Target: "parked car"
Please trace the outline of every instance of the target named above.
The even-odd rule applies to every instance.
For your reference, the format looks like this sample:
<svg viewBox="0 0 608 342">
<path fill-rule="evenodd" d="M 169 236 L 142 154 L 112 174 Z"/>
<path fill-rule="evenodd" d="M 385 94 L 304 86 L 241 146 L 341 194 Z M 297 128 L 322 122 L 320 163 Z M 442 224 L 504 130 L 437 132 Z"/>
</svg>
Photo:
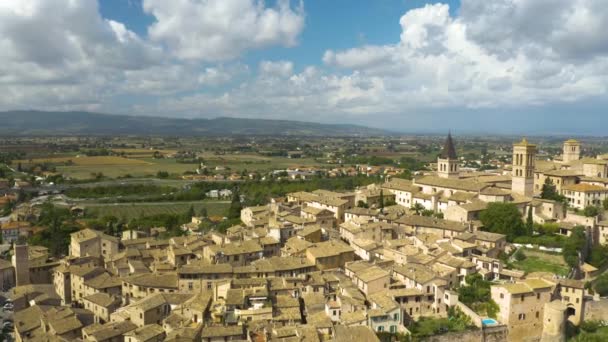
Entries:
<svg viewBox="0 0 608 342">
<path fill-rule="evenodd" d="M 13 322 L 9 321 L 5 321 L 2 326 L 4 327 L 2 328 L 11 328 L 12 330 L 13 326 Z"/>
<path fill-rule="evenodd" d="M 12 311 L 14 309 L 14 305 L 11 303 L 6 303 L 3 307 L 4 310 L 7 311 Z"/>
</svg>

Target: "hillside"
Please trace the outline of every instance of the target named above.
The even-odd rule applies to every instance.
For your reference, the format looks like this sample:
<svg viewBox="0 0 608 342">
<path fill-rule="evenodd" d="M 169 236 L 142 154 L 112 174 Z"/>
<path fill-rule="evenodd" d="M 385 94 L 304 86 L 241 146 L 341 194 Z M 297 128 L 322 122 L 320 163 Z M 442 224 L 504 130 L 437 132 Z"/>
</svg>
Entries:
<svg viewBox="0 0 608 342">
<path fill-rule="evenodd" d="M 5 135 L 165 135 L 200 136 L 235 135 L 299 135 L 322 136 L 385 135 L 390 133 L 383 130 L 354 125 L 338 124 L 325 124 L 297 121 L 234 118 L 194 119 L 172 118 L 140 116 L 119 115 L 84 112 L 54 112 L 32 111 L 7 111 L 0 113 L 0 134 Z"/>
</svg>

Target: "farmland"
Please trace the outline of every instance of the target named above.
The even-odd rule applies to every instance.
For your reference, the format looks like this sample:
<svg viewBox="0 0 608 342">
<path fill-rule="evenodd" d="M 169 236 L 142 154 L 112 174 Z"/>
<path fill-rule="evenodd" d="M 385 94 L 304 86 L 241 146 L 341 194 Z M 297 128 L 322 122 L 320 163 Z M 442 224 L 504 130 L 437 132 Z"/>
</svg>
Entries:
<svg viewBox="0 0 608 342">
<path fill-rule="evenodd" d="M 89 179 L 94 174 L 100 173 L 106 177 L 115 178 L 128 176 L 137 177 L 154 177 L 160 171 L 165 171 L 171 174 L 180 176 L 186 172 L 194 172 L 198 167 L 199 163 L 187 163 L 181 162 L 174 158 L 153 158 L 151 151 L 140 149 L 119 149 L 114 152 L 122 152 L 128 157 L 116 156 L 67 156 L 43 158 L 15 160 L 11 163 L 15 168 L 19 163 L 23 166 L 42 164 L 48 164 L 54 166 L 57 171 L 68 177 L 76 179 Z M 264 172 L 279 169 L 302 167 L 320 166 L 324 163 L 311 158 L 291 159 L 284 157 L 269 157 L 252 154 L 231 154 L 217 155 L 206 153 L 201 155 L 206 166 L 213 169 L 216 165 L 232 172 L 253 171 Z M 160 150 L 159 153 L 170 153 L 175 151 L 169 150 Z"/>
<path fill-rule="evenodd" d="M 234 171 L 239 172 L 243 170 L 254 171 L 267 171 L 279 169 L 302 167 L 322 166 L 324 163 L 311 158 L 292 159 L 285 157 L 269 157 L 253 154 L 232 154 L 216 155 L 209 153 L 202 154 L 202 156 L 207 166 L 212 168 L 218 166 L 229 168 Z"/>
<path fill-rule="evenodd" d="M 94 166 L 123 165 L 146 165 L 150 163 L 140 160 L 132 159 L 115 156 L 76 156 L 72 157 L 62 157 L 40 158 L 24 160 L 16 160 L 11 164 L 16 165 L 20 163 L 24 165 L 35 164 L 41 164 L 46 163 L 56 165 Z"/>
<path fill-rule="evenodd" d="M 123 177 L 127 175 L 138 177 L 154 176 L 159 171 L 166 171 L 171 174 L 182 174 L 187 171 L 193 171 L 197 168 L 198 164 L 193 164 L 179 163 L 174 159 L 155 159 L 151 158 L 137 159 L 130 159 L 124 158 L 122 159 L 133 160 L 137 163 L 129 164 L 86 165 L 78 165 L 58 166 L 57 171 L 69 177 L 80 179 L 85 179 L 90 178 L 92 173 L 101 172 L 104 176 L 112 178 Z"/>
<path fill-rule="evenodd" d="M 140 203 L 123 203 L 101 204 L 97 203 L 83 204 L 88 214 L 100 217 L 110 215 L 129 220 L 135 218 L 159 214 L 182 214 L 188 210 L 191 205 L 198 214 L 203 207 L 207 209 L 209 215 L 224 216 L 230 203 L 225 201 L 193 201 L 191 202 L 162 202 Z"/>
<path fill-rule="evenodd" d="M 112 150 L 112 152 L 128 158 L 153 158 L 154 154 L 158 153 L 162 155 L 170 155 L 174 154 L 178 152 L 177 150 L 155 149 L 148 149 L 126 148 L 117 148 Z"/>
</svg>

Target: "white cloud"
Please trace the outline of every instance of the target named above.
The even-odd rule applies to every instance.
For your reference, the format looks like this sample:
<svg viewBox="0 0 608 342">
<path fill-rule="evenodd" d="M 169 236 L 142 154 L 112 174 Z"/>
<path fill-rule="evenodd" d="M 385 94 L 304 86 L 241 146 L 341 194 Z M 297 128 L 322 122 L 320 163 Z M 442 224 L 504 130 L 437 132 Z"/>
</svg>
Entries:
<svg viewBox="0 0 608 342">
<path fill-rule="evenodd" d="M 293 63 L 289 61 L 260 61 L 259 71 L 261 75 L 271 77 L 287 77 L 292 75 L 293 71 Z"/>
<path fill-rule="evenodd" d="M 205 0 L 144 0 L 143 5 L 144 10 L 155 17 L 156 21 L 149 29 L 149 35 L 152 40 L 165 43 L 173 54 L 180 59 L 214 61 L 236 58 L 246 50 L 276 45 L 292 46 L 296 44 L 298 36 L 304 28 L 304 15 L 302 2 L 295 8 L 291 7 L 289 0 L 279 0 L 275 8 L 266 7 L 262 0 L 223 0 L 219 1 Z"/>
<path fill-rule="evenodd" d="M 73 1 L 63 0 L 50 1 L 42 0 L 5 0 L 0 3 L 0 84 L 5 91 L 0 99 L 0 107 L 5 109 L 20 108 L 98 108 L 100 103 L 109 100 L 126 73 L 143 69 L 159 64 L 163 58 L 162 49 L 140 38 L 120 23 L 104 19 L 100 16 L 97 2 L 92 0 Z"/>
<path fill-rule="evenodd" d="M 375 94 L 367 100 L 383 99 L 380 109 L 397 112 L 406 109 L 441 107 L 491 107 L 531 105 L 570 101 L 605 93 L 608 85 L 606 66 L 608 59 L 608 39 L 597 28 L 601 26 L 607 27 L 608 6 L 598 6 L 599 1 L 585 0 L 568 1 L 528 0 L 499 0 L 495 1 L 475 0 L 463 0 L 459 17 L 450 17 L 448 5 L 439 4 L 431 5 L 409 11 L 400 18 L 402 30 L 399 42 L 391 45 L 367 46 L 340 51 L 327 50 L 323 59 L 326 64 L 338 67 L 359 76 L 379 77 L 385 91 L 381 94 Z M 575 36 L 580 36 L 583 41 L 576 41 Z M 589 23 L 590 30 L 582 23 Z"/>
</svg>

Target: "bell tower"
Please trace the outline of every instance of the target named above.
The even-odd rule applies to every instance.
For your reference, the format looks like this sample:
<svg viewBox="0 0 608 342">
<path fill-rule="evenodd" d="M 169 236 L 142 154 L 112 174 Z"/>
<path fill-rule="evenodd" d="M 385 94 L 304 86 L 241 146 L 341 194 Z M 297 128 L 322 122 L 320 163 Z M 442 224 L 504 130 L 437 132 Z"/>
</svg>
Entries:
<svg viewBox="0 0 608 342">
<path fill-rule="evenodd" d="M 524 138 L 521 142 L 513 144 L 512 181 L 512 192 L 522 195 L 532 197 L 534 189 L 534 175 L 536 151 L 536 145 L 531 144 Z"/>
<path fill-rule="evenodd" d="M 572 139 L 568 139 L 570 140 L 565 141 L 563 145 L 563 149 L 562 160 L 565 163 L 578 160 L 580 159 L 581 146 L 579 141 Z"/>
<path fill-rule="evenodd" d="M 451 134 L 450 132 L 447 137 L 441 154 L 438 158 L 437 165 L 437 175 L 442 178 L 459 178 L 459 169 L 458 160 Z"/>
</svg>

